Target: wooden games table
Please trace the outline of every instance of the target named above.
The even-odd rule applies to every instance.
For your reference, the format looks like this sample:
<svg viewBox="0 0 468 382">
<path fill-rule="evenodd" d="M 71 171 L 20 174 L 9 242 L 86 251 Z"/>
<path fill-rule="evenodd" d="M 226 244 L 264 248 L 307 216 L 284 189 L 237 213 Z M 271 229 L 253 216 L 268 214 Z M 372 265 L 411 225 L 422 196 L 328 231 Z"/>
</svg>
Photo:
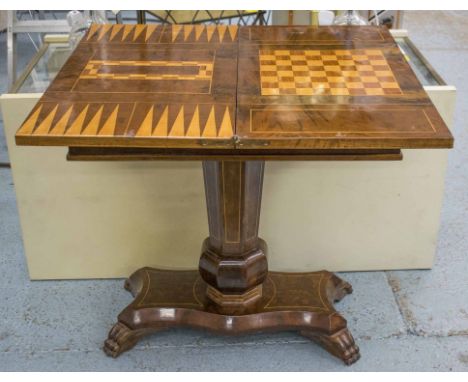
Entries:
<svg viewBox="0 0 468 382">
<path fill-rule="evenodd" d="M 359 358 L 359 351 L 343 317 L 334 309 L 333 304 L 352 291 L 351 285 L 329 272 L 282 273 L 268 271 L 266 244 L 258 235 L 264 164 L 268 160 L 402 160 L 402 148 L 451 148 L 453 138 L 385 27 L 251 27 L 186 25 L 93 25 L 15 135 L 18 145 L 69 146 L 68 160 L 201 160 L 203 165 L 210 236 L 203 242 L 198 271 L 173 271 L 150 268 L 139 269 L 126 280 L 125 286 L 136 298 L 120 315 L 104 344 L 105 353 L 114 357 L 129 349 L 145 334 L 177 326 L 187 326 L 231 334 L 271 330 L 298 330 L 350 365 Z"/>
</svg>

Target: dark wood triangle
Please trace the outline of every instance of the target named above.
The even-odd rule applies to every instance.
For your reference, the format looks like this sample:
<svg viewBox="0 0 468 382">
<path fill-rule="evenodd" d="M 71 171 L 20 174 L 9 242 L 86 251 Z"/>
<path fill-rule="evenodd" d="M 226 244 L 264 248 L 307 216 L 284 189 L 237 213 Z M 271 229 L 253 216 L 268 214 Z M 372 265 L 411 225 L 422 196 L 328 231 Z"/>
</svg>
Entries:
<svg viewBox="0 0 468 382">
<path fill-rule="evenodd" d="M 200 104 L 199 107 L 200 128 L 201 132 L 203 132 L 210 113 L 211 111 L 212 105 L 210 104 Z"/>
<path fill-rule="evenodd" d="M 34 133 L 34 132 L 49 115 L 57 105 L 57 103 L 53 103 L 45 102 L 46 103 L 42 103 L 42 108 L 39 115 L 37 120 L 36 121 L 34 128 L 32 132 Z"/>
<path fill-rule="evenodd" d="M 184 107 L 184 132 L 187 133 L 188 128 L 193 117 L 197 104 L 185 104 Z"/>
</svg>

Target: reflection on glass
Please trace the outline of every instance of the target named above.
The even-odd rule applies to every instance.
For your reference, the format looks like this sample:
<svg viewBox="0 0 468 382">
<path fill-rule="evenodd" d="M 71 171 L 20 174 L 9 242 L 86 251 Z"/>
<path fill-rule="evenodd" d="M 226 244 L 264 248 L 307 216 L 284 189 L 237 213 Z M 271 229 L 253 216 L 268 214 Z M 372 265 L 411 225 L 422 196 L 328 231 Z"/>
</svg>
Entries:
<svg viewBox="0 0 468 382">
<path fill-rule="evenodd" d="M 395 40 L 405 58 L 410 65 L 418 79 L 423 86 L 432 86 L 443 85 L 434 75 L 428 67 L 416 53 L 407 42 L 406 38 L 396 38 Z"/>
<path fill-rule="evenodd" d="M 55 43 L 49 45 L 47 50 L 46 50 L 20 87 L 17 92 L 20 93 L 41 93 L 46 90 L 72 52 L 74 50 L 66 43 L 56 44 Z"/>
<path fill-rule="evenodd" d="M 342 11 L 334 20 L 333 24 L 338 25 L 366 25 L 368 24 L 366 20 L 362 17 L 359 15 L 358 11 L 352 10 L 345 10 L 347 11 Z"/>
<path fill-rule="evenodd" d="M 88 28 L 88 23 L 87 21 L 81 12 L 76 10 L 71 10 L 67 15 L 67 21 L 71 28 L 69 36 L 69 43 L 71 48 L 74 49 L 77 45 L 86 32 Z"/>
</svg>

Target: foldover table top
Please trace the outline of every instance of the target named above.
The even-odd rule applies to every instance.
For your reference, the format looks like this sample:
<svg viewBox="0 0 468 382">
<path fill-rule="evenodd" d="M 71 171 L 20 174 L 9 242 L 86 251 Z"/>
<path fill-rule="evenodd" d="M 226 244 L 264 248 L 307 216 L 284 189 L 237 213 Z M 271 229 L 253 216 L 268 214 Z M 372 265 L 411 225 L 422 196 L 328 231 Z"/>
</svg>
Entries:
<svg viewBox="0 0 468 382">
<path fill-rule="evenodd" d="M 21 145 L 45 145 L 79 147 L 127 147 L 218 150 L 222 149 L 241 150 L 250 149 L 265 150 L 447 148 L 454 144 L 451 134 L 386 28 L 370 26 L 252 26 L 248 27 L 191 25 L 94 25 L 89 30 L 16 134 L 16 142 Z"/>
</svg>

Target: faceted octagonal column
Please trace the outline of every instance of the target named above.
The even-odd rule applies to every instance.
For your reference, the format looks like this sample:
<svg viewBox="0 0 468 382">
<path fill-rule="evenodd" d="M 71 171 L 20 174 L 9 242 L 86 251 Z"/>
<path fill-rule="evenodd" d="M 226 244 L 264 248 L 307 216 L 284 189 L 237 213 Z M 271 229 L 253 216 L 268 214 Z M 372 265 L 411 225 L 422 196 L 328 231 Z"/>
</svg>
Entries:
<svg viewBox="0 0 468 382">
<path fill-rule="evenodd" d="M 200 274 L 208 284 L 207 296 L 219 306 L 236 310 L 241 310 L 252 305 L 261 297 L 262 289 L 262 282 L 266 279 L 267 272 L 266 245 L 264 241 L 258 238 L 258 231 L 262 190 L 264 161 L 243 161 L 204 161 L 203 165 L 208 214 L 210 236 L 204 241 L 199 266 Z"/>
</svg>

